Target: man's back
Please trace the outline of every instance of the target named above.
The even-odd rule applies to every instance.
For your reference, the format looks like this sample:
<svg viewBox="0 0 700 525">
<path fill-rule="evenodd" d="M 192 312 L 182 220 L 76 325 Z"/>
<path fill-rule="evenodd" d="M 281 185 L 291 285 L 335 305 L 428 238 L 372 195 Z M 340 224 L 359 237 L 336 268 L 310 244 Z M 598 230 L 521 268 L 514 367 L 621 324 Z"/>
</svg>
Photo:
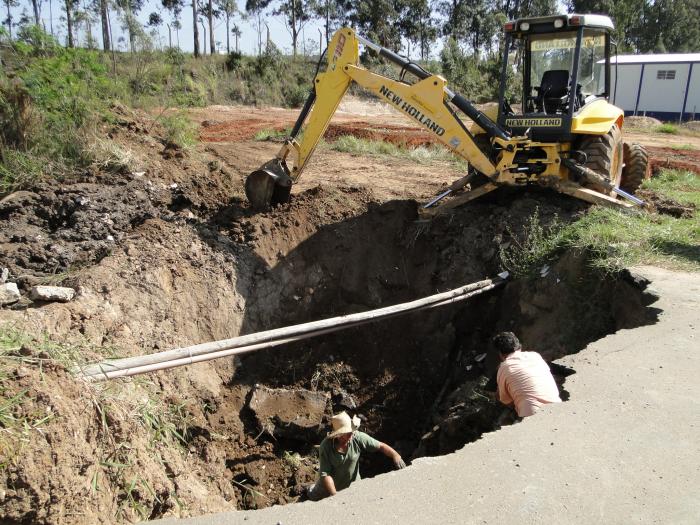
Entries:
<svg viewBox="0 0 700 525">
<path fill-rule="evenodd" d="M 557 386 L 546 363 L 537 352 L 517 351 L 508 355 L 499 367 L 497 375 L 498 389 L 500 401 L 506 404 L 514 403 L 516 411 L 521 418 L 535 414 L 543 404 L 561 402 Z"/>
</svg>

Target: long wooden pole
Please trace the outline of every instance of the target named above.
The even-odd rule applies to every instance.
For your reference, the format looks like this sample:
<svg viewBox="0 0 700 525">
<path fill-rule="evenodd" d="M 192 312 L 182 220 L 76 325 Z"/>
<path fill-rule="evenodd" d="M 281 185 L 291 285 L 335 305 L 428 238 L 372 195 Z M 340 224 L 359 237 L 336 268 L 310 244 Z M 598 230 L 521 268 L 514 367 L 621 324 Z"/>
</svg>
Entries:
<svg viewBox="0 0 700 525">
<path fill-rule="evenodd" d="M 250 352 L 312 337 L 420 310 L 438 307 L 464 300 L 492 289 L 503 284 L 508 279 L 508 273 L 504 272 L 495 278 L 481 281 L 452 290 L 413 301 L 374 310 L 285 327 L 213 342 L 141 356 L 101 362 L 89 366 L 77 371 L 78 375 L 90 380 L 99 380 L 140 374 Z"/>
</svg>

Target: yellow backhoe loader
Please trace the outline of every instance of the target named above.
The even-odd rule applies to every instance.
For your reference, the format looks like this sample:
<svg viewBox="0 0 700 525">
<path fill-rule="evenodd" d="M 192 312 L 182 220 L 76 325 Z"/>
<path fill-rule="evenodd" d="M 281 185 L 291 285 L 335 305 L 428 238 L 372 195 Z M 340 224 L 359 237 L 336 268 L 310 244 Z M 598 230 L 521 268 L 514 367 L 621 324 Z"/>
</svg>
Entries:
<svg viewBox="0 0 700 525">
<path fill-rule="evenodd" d="M 505 24 L 505 43 L 498 104 L 490 111 L 481 111 L 463 96 L 451 90 L 443 77 L 429 73 L 419 65 L 344 28 L 335 33 L 328 47 L 326 71 L 316 74 L 311 92 L 289 136 L 276 157 L 248 176 L 245 185 L 246 195 L 253 207 L 261 209 L 290 200 L 291 185 L 298 180 L 352 81 L 373 93 L 424 129 L 469 163 L 468 173 L 423 207 L 425 213 L 432 214 L 464 203 L 492 191 L 502 185 L 520 186 L 538 184 L 589 202 L 622 206 L 644 205 L 642 201 L 632 195 L 648 172 L 647 152 L 638 144 L 623 144 L 621 131 L 625 112 L 608 102 L 611 91 L 610 60 L 613 24 L 608 16 L 568 14 L 511 21 Z M 359 65 L 360 43 L 401 68 L 398 80 L 374 73 Z M 506 80 L 517 70 L 522 72 L 522 112 L 516 113 L 506 99 Z M 460 111 L 469 119 L 462 121 Z"/>
</svg>

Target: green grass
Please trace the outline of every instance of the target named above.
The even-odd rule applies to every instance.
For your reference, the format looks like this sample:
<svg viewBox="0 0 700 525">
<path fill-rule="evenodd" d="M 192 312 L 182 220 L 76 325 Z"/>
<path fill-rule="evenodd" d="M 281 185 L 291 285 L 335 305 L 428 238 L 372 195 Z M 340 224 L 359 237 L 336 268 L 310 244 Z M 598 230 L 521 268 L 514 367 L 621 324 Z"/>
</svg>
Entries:
<svg viewBox="0 0 700 525">
<path fill-rule="evenodd" d="M 193 148 L 197 142 L 198 138 L 196 126 L 190 121 L 184 113 L 178 112 L 178 113 L 162 116 L 159 119 L 164 128 L 165 136 L 164 138 L 167 144 L 171 144 L 183 149 L 188 150 Z"/>
<path fill-rule="evenodd" d="M 664 170 L 661 175 L 653 178 L 645 182 L 643 187 L 656 192 L 664 196 L 675 200 L 683 204 L 690 204 L 700 208 L 700 176 L 688 171 L 676 170 Z"/>
<path fill-rule="evenodd" d="M 523 235 L 515 235 L 511 228 L 506 228 L 511 238 L 511 244 L 507 247 L 500 250 L 501 265 L 507 270 L 515 277 L 525 277 L 536 271 L 550 260 L 559 248 L 560 236 L 563 226 L 557 219 L 550 226 L 544 226 L 541 222 L 538 207 L 523 227 Z"/>
<path fill-rule="evenodd" d="M 690 144 L 679 144 L 675 145 L 673 145 L 669 146 L 673 149 L 678 150 L 686 150 L 688 151 L 697 149 L 694 145 Z"/>
<path fill-rule="evenodd" d="M 138 413 L 143 424 L 150 432 L 152 443 L 174 443 L 183 446 L 188 444 L 190 421 L 183 404 L 167 406 L 161 400 L 150 398 L 145 400 L 138 409 Z"/>
<path fill-rule="evenodd" d="M 672 124 L 666 123 L 655 128 L 654 131 L 658 133 L 671 134 L 675 135 L 679 133 L 679 130 L 677 126 Z"/>
<path fill-rule="evenodd" d="M 453 154 L 446 148 L 439 146 L 421 146 L 414 148 L 410 148 L 398 145 L 388 142 L 359 138 L 349 135 L 345 135 L 330 143 L 329 147 L 336 151 L 358 155 L 374 155 L 387 156 L 407 159 L 422 164 L 428 164 L 439 161 L 453 163 L 459 168 L 466 170 L 468 164 L 460 158 Z"/>
<path fill-rule="evenodd" d="M 13 382 L 14 372 L 17 368 L 17 364 L 24 361 L 20 353 L 23 346 L 28 344 L 30 340 L 25 334 L 11 327 L 1 326 L 0 331 L 0 472 L 8 467 L 14 460 L 20 452 L 24 444 L 28 442 L 33 431 L 41 431 L 44 425 L 51 421 L 54 417 L 50 410 L 43 411 L 29 408 L 30 397 L 28 388 L 16 388 Z"/>
<path fill-rule="evenodd" d="M 285 129 L 281 130 L 273 129 L 264 129 L 257 132 L 254 137 L 254 140 L 259 141 L 277 141 L 286 139 L 291 133 L 291 129 Z"/>
<path fill-rule="evenodd" d="M 548 228 L 541 225 L 538 215 L 534 214 L 524 229 L 523 235 L 513 238 L 512 244 L 500 253 L 503 267 L 517 276 L 532 274 L 565 250 L 573 249 L 588 252 L 593 266 L 612 272 L 622 268 L 640 264 L 655 265 L 672 269 L 700 271 L 700 223 L 697 209 L 691 218 L 676 218 L 639 209 L 624 209 L 594 206 L 580 219 L 568 225 L 556 224 Z M 670 170 L 647 182 L 642 187 L 684 204 L 700 206 L 700 178 L 689 172 Z"/>
</svg>

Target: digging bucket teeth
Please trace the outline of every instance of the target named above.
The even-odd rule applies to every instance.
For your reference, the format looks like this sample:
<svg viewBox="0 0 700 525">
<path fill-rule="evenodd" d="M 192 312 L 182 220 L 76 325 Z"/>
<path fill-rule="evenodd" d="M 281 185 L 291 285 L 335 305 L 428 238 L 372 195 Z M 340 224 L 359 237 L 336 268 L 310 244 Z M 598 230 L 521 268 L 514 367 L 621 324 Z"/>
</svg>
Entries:
<svg viewBox="0 0 700 525">
<path fill-rule="evenodd" d="M 264 210 L 276 205 L 288 202 L 290 198 L 292 180 L 289 175 L 287 167 L 281 159 L 274 159 L 261 166 L 258 170 L 254 171 L 246 178 L 245 185 L 245 191 L 247 199 L 255 209 Z"/>
</svg>

